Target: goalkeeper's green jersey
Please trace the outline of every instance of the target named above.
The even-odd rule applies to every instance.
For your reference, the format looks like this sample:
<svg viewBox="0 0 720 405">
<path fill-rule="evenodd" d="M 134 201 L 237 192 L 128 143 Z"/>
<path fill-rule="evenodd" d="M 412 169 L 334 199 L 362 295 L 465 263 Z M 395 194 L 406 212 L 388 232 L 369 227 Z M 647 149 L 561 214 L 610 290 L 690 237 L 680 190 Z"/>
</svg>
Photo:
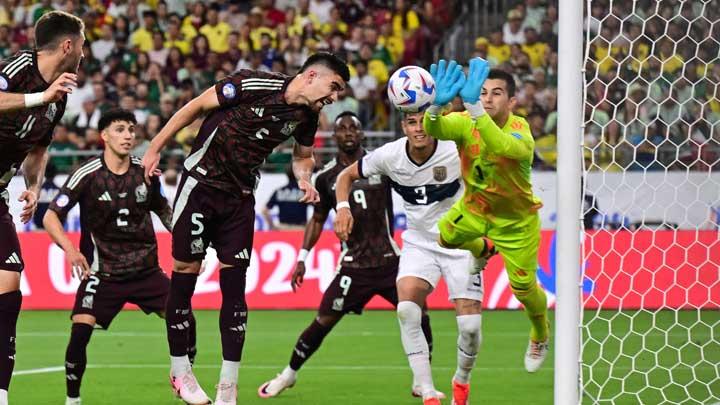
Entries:
<svg viewBox="0 0 720 405">
<path fill-rule="evenodd" d="M 524 118 L 511 114 L 503 128 L 499 128 L 487 113 L 474 121 L 467 112 L 436 116 L 426 113 L 423 122 L 426 133 L 437 139 L 456 141 L 461 160 L 461 171 L 466 186 L 461 205 L 472 214 L 481 216 L 492 223 L 502 226 L 507 221 L 516 221 L 535 214 L 542 206 L 541 200 L 533 194 L 531 183 L 531 169 L 534 153 L 534 142 L 528 123 Z"/>
</svg>

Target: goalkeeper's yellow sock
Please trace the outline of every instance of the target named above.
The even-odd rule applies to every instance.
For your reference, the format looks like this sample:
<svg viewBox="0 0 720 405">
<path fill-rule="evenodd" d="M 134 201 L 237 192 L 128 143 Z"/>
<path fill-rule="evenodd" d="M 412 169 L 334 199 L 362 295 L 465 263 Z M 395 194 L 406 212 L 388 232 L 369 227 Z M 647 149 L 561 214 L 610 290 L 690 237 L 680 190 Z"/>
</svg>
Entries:
<svg viewBox="0 0 720 405">
<path fill-rule="evenodd" d="M 458 248 L 470 251 L 474 257 L 479 258 L 486 257 L 493 248 L 492 242 L 484 237 L 480 237 L 470 241 L 465 242 L 458 246 Z"/>
<path fill-rule="evenodd" d="M 533 283 L 528 289 L 511 288 L 515 296 L 525 306 L 525 312 L 532 324 L 530 338 L 536 342 L 542 342 L 548 339 L 549 333 L 549 326 L 547 314 L 547 299 L 545 291 L 537 283 Z"/>
</svg>

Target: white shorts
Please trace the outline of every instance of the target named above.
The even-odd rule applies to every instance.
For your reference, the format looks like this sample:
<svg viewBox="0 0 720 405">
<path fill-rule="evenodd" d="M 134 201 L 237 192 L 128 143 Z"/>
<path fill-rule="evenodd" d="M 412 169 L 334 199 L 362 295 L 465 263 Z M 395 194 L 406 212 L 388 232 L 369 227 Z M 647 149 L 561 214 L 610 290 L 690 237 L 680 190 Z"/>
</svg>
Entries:
<svg viewBox="0 0 720 405">
<path fill-rule="evenodd" d="M 438 245 L 438 241 L 412 231 L 406 231 L 403 235 L 403 245 L 400 258 L 397 280 L 410 276 L 420 278 L 431 284 L 434 289 L 442 276 L 447 284 L 449 300 L 461 298 L 482 301 L 483 296 L 482 272 L 472 275 L 468 272 L 473 265 L 473 257 L 469 251 L 456 249 L 446 249 Z"/>
</svg>

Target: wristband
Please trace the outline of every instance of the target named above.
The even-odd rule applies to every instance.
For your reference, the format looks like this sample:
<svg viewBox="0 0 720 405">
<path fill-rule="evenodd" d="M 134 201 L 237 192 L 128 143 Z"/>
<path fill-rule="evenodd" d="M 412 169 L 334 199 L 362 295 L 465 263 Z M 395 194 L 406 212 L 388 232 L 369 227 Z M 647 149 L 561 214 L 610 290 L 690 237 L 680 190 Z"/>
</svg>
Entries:
<svg viewBox="0 0 720 405">
<path fill-rule="evenodd" d="M 340 201 L 342 202 L 338 202 L 336 206 L 336 211 L 338 211 L 342 208 L 346 208 L 350 209 L 350 205 L 348 201 Z"/>
<path fill-rule="evenodd" d="M 474 103 L 463 102 L 465 103 L 463 103 L 466 109 L 470 114 L 473 120 L 481 117 L 482 116 L 486 113 L 482 104 L 482 102 L 478 101 Z"/>
<path fill-rule="evenodd" d="M 26 108 L 30 108 L 42 105 L 44 104 L 43 97 L 43 92 L 36 92 L 38 93 L 34 93 L 24 94 L 24 98 L 25 106 Z"/>
<path fill-rule="evenodd" d="M 309 251 L 308 250 L 303 248 L 298 252 L 297 259 L 298 262 L 305 262 L 306 259 L 309 253 Z"/>
</svg>

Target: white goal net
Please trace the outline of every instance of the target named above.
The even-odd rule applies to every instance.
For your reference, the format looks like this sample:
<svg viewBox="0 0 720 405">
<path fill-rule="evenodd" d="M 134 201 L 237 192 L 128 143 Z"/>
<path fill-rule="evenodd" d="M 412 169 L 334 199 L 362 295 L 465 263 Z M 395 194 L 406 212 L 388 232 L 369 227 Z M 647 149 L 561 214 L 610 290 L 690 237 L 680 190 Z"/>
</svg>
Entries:
<svg viewBox="0 0 720 405">
<path fill-rule="evenodd" d="M 642 404 L 678 403 L 689 404 L 714 404 L 720 401 L 720 2 L 716 0 L 635 0 L 617 1 L 587 0 L 586 5 L 584 171 L 584 215 L 586 231 L 583 242 L 583 307 L 581 326 L 581 371 L 580 394 L 582 403 Z"/>
</svg>

